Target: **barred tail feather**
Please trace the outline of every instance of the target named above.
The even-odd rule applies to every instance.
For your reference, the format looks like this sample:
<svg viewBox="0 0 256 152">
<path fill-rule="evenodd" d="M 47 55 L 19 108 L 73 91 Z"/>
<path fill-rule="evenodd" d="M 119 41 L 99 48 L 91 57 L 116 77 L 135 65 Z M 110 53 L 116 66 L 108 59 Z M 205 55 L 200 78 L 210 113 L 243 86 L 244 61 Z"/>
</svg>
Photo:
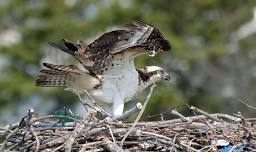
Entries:
<svg viewBox="0 0 256 152">
<path fill-rule="evenodd" d="M 87 73 L 82 72 L 79 68 L 73 65 L 58 65 L 47 63 L 43 63 L 43 66 L 47 68 L 40 71 L 41 73 L 36 80 L 36 86 L 43 87 L 65 87 L 70 88 L 76 90 L 85 90 L 94 88 L 94 87 L 99 85 L 101 82 L 100 80 L 92 76 Z"/>
<path fill-rule="evenodd" d="M 44 66 L 52 70 L 58 71 L 67 72 L 73 71 L 74 73 L 74 70 L 80 71 L 79 70 L 76 66 L 72 65 L 58 65 L 47 63 L 43 63 L 43 67 Z"/>
<path fill-rule="evenodd" d="M 67 86 L 68 81 L 70 81 L 72 77 L 71 73 L 79 75 L 79 70 L 76 66 L 72 65 L 58 65 L 47 63 L 43 63 L 43 66 L 47 67 L 49 69 L 43 69 L 40 71 L 42 74 L 38 76 L 37 80 L 36 81 L 36 86 L 45 87 L 67 87 L 68 85 Z"/>
<path fill-rule="evenodd" d="M 52 70 L 44 69 L 40 71 L 41 73 L 51 75 L 63 75 L 66 74 L 62 71 L 58 71 Z"/>
<path fill-rule="evenodd" d="M 36 86 L 45 87 L 65 87 L 67 86 L 66 81 L 66 75 L 57 75 L 45 74 L 41 74 L 43 75 L 39 75 L 39 76 L 36 80 Z M 50 71 L 49 69 L 48 73 Z"/>
</svg>

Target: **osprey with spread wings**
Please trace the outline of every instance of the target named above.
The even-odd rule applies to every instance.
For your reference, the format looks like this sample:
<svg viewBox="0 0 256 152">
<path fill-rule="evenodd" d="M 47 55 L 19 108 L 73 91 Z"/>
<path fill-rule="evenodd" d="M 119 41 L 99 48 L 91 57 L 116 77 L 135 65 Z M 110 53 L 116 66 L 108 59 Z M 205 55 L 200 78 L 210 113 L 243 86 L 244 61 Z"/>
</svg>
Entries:
<svg viewBox="0 0 256 152">
<path fill-rule="evenodd" d="M 129 101 L 141 91 L 151 84 L 162 79 L 169 80 L 170 78 L 168 74 L 161 68 L 156 66 L 146 66 L 145 68 L 137 70 L 134 64 L 134 58 L 139 55 L 146 54 L 153 56 L 157 53 L 163 51 L 167 51 L 171 49 L 169 42 L 165 39 L 158 29 L 152 26 L 146 24 L 140 21 L 134 21 L 133 24 L 129 24 L 122 27 L 118 30 L 115 30 L 104 34 L 88 45 L 81 41 L 74 43 L 64 40 L 64 45 L 54 43 L 50 43 L 50 45 L 70 54 L 80 62 L 86 70 L 82 70 L 73 65 L 56 65 L 48 63 L 42 63 L 46 68 L 41 70 L 42 74 L 37 77 L 36 84 L 37 86 L 46 87 L 66 87 L 77 93 L 87 92 L 91 96 L 94 101 L 110 104 L 112 108 L 111 113 L 114 115 L 120 115 L 123 113 L 124 103 Z"/>
</svg>

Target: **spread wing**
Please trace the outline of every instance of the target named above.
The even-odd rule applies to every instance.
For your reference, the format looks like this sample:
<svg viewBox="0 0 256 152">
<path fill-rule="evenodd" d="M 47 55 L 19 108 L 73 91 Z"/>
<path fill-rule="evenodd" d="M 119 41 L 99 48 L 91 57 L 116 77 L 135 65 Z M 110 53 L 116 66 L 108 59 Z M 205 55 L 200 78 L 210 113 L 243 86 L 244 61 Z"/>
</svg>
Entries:
<svg viewBox="0 0 256 152">
<path fill-rule="evenodd" d="M 114 53 L 122 52 L 129 48 L 142 46 L 147 40 L 153 31 L 154 27 L 151 26 L 144 23 L 140 21 L 133 21 L 133 24 L 128 24 L 124 25 L 125 30 L 128 34 L 129 32 L 129 36 L 127 36 L 127 39 L 123 39 L 115 43 L 113 48 L 111 50 L 112 55 Z"/>
<path fill-rule="evenodd" d="M 88 46 L 89 48 L 88 54 L 94 54 L 102 51 L 104 52 L 108 52 L 112 54 L 119 53 L 124 51 L 129 48 L 139 46 L 146 42 L 146 41 L 152 32 L 154 28 L 151 26 L 144 23 L 140 21 L 133 21 L 133 24 L 128 24 L 124 25 L 122 30 L 118 30 L 109 32 L 104 34 L 97 39 Z"/>
<path fill-rule="evenodd" d="M 65 52 L 69 53 L 79 61 L 86 69 L 92 73 L 97 74 L 102 74 L 102 70 L 106 67 L 106 64 L 111 65 L 111 63 L 115 57 L 115 55 L 122 53 L 132 57 L 145 53 L 148 51 L 160 49 L 162 44 L 166 44 L 168 49 L 170 48 L 168 41 L 164 39 L 159 31 L 155 28 L 140 21 L 133 21 L 132 25 L 131 23 L 124 26 L 119 30 L 108 32 L 102 35 L 93 42 L 88 45 L 88 46 L 84 43 L 80 42 L 76 43 L 69 42 L 64 40 L 64 46 L 54 43 L 50 43 L 51 45 L 60 49 Z"/>
<path fill-rule="evenodd" d="M 42 63 L 44 64 L 42 65 L 46 67 L 46 69 L 41 70 L 41 75 L 39 75 L 36 81 L 36 86 L 47 87 L 66 87 L 77 91 L 81 91 L 86 90 L 88 91 L 99 85 L 100 85 L 101 81 L 97 78 L 92 76 L 87 73 L 82 72 L 79 68 L 73 65 L 57 65 L 46 63 Z"/>
<path fill-rule="evenodd" d="M 63 47 L 63 45 L 51 42 L 48 43 L 53 47 L 57 48 L 71 55 L 79 61 L 82 65 L 91 66 L 94 64 L 85 53 L 87 51 L 88 47 L 86 43 L 82 41 L 81 40 L 77 43 L 68 42 L 67 40 L 63 39 L 64 45 Z"/>
</svg>

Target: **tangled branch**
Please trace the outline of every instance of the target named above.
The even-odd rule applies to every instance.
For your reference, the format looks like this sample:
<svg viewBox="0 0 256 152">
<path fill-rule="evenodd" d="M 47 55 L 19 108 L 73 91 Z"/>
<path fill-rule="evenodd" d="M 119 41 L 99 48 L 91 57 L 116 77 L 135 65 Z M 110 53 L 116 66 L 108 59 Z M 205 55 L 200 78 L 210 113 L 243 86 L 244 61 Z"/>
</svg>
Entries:
<svg viewBox="0 0 256 152">
<path fill-rule="evenodd" d="M 195 116 L 186 117 L 176 110 L 171 113 L 179 118 L 175 119 L 162 121 L 155 121 L 130 123 L 113 121 L 100 120 L 96 118 L 96 112 L 92 110 L 86 113 L 82 118 L 78 119 L 68 116 L 57 116 L 51 115 L 39 117 L 32 112 L 28 112 L 28 116 L 24 117 L 21 122 L 6 126 L 1 128 L 0 135 L 1 139 L 0 148 L 1 151 L 7 150 L 12 151 L 96 151 L 146 151 L 144 150 L 157 151 L 216 151 L 226 144 L 233 145 L 232 149 L 234 150 L 246 144 L 248 152 L 256 148 L 256 119 L 246 119 L 240 112 L 234 115 L 220 114 L 210 114 L 202 110 L 195 107 L 190 107 L 191 110 L 195 112 Z M 68 119 L 73 121 L 63 123 L 62 119 Z M 131 130 L 125 140 L 122 138 Z"/>
</svg>

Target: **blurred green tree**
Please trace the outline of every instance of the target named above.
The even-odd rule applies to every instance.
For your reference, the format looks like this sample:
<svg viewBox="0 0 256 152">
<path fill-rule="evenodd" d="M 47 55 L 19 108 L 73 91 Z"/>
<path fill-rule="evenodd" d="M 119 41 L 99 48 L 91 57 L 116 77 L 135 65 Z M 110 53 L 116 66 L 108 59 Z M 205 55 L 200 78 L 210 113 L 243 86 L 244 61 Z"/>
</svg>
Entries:
<svg viewBox="0 0 256 152">
<path fill-rule="evenodd" d="M 22 102 L 35 95 L 44 100 L 51 100 L 59 103 L 59 107 L 73 103 L 78 99 L 71 93 L 65 92 L 61 89 L 48 89 L 35 87 L 34 80 L 40 69 L 40 63 L 45 53 L 49 41 L 58 41 L 63 38 L 75 41 L 80 39 L 85 40 L 93 38 L 100 33 L 115 26 L 130 22 L 135 18 L 158 27 L 170 41 L 173 47 L 171 52 L 158 55 L 155 59 L 145 56 L 135 60 L 139 68 L 146 65 L 157 65 L 163 67 L 172 73 L 173 79 L 171 83 L 160 83 L 154 93 L 146 113 L 160 113 L 165 109 L 177 107 L 180 111 L 186 111 L 186 104 L 194 105 L 211 112 L 234 112 L 242 109 L 236 101 L 240 98 L 253 102 L 256 98 L 254 91 L 256 79 L 253 65 L 255 50 L 254 35 L 241 39 L 236 34 L 240 27 L 253 18 L 252 9 L 256 6 L 256 2 L 251 0 L 235 0 L 231 1 L 215 0 L 182 0 L 178 1 L 154 0 L 107 0 L 97 1 L 89 0 L 85 1 L 79 0 L 59 0 L 53 1 L 49 0 L 43 1 L 27 0 L 23 1 L 15 0 L 0 0 L 0 91 L 0 100 L 1 108 L 8 104 Z"/>
</svg>

